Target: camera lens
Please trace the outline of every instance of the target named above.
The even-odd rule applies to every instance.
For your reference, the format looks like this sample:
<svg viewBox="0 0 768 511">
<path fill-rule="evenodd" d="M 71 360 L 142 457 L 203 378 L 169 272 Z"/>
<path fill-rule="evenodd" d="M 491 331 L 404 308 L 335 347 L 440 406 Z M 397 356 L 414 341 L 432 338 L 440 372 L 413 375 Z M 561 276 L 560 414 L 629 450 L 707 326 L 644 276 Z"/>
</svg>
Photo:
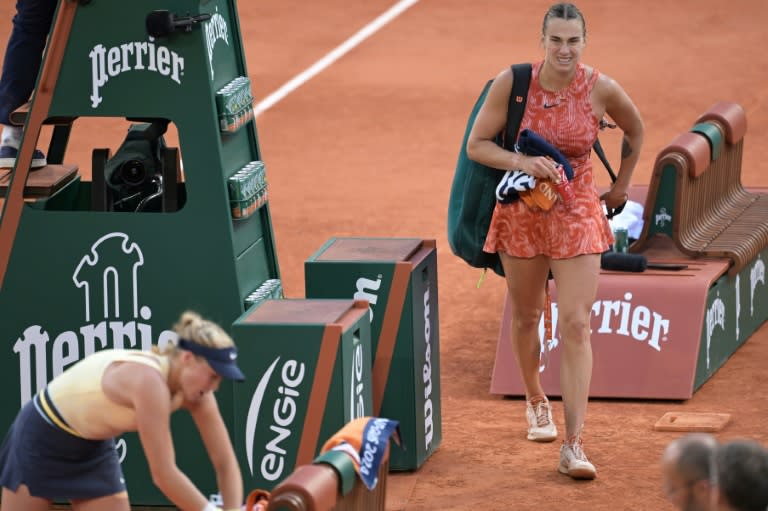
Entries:
<svg viewBox="0 0 768 511">
<path fill-rule="evenodd" d="M 119 174 L 122 181 L 129 186 L 140 186 L 145 182 L 146 176 L 146 170 L 142 162 L 135 159 L 131 159 L 120 165 Z"/>
</svg>

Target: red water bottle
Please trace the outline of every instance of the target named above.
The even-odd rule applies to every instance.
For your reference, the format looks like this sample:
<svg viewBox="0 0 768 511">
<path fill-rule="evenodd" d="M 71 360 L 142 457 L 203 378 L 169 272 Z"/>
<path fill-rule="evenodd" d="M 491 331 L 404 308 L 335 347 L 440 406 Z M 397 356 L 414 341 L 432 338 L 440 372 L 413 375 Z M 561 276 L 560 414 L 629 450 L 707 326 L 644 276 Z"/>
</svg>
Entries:
<svg viewBox="0 0 768 511">
<path fill-rule="evenodd" d="M 575 200 L 575 194 L 572 185 L 568 179 L 562 164 L 558 165 L 558 170 L 560 178 L 558 182 L 554 183 L 555 189 L 566 207 L 571 207 Z"/>
</svg>

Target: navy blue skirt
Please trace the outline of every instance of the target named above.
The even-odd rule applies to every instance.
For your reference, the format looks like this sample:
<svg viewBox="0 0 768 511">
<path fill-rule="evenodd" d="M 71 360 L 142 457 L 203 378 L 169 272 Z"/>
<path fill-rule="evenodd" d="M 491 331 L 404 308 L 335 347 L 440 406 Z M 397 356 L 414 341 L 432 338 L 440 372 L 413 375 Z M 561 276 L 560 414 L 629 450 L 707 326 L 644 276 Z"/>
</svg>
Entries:
<svg viewBox="0 0 768 511">
<path fill-rule="evenodd" d="M 0 450 L 0 485 L 15 492 L 21 484 L 26 485 L 32 496 L 55 500 L 87 499 L 107 496 L 127 491 L 114 440 L 88 440 L 72 435 L 50 422 L 43 411 L 35 407 L 38 395 L 33 400 L 24 405 L 11 426 Z"/>
</svg>

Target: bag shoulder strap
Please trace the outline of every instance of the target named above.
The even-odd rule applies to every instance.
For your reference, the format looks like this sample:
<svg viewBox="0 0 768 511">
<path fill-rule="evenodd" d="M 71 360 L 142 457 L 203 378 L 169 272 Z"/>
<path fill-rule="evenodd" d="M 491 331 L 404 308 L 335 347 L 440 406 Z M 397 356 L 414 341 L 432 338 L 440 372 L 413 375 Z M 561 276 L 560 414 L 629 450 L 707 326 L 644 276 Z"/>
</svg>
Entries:
<svg viewBox="0 0 768 511">
<path fill-rule="evenodd" d="M 606 169 L 611 179 L 612 183 L 615 183 L 617 177 L 610 164 L 600 142 L 599 137 L 593 145 L 593 149 Z M 607 212 L 606 215 L 608 219 L 611 219 L 622 212 L 626 204 L 626 200 L 623 204 L 613 209 L 607 208 Z"/>
<path fill-rule="evenodd" d="M 598 157 L 603 164 L 610 176 L 612 183 L 616 181 L 617 177 L 610 164 L 600 142 L 599 138 L 594 142 L 593 148 Z"/>
<path fill-rule="evenodd" d="M 532 66 L 530 63 L 512 64 L 513 82 L 508 107 L 507 123 L 504 140 L 504 147 L 509 150 L 513 150 L 514 145 L 525 110 L 527 101 L 527 95 L 532 74 Z"/>
</svg>

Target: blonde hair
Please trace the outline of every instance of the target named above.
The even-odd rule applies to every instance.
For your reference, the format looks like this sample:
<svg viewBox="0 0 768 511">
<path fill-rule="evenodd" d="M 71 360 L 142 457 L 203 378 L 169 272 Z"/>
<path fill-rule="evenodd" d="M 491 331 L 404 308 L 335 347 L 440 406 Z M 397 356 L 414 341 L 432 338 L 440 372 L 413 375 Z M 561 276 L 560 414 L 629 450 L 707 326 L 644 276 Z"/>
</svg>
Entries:
<svg viewBox="0 0 768 511">
<path fill-rule="evenodd" d="M 225 348 L 234 346 L 234 341 L 219 325 L 209 320 L 202 318 L 198 313 L 191 311 L 183 312 L 173 328 L 179 337 L 203 346 L 214 348 Z M 151 347 L 154 352 L 165 355 L 174 355 L 178 349 L 175 343 L 173 344 L 169 343 L 162 351 L 155 346 Z"/>
</svg>

